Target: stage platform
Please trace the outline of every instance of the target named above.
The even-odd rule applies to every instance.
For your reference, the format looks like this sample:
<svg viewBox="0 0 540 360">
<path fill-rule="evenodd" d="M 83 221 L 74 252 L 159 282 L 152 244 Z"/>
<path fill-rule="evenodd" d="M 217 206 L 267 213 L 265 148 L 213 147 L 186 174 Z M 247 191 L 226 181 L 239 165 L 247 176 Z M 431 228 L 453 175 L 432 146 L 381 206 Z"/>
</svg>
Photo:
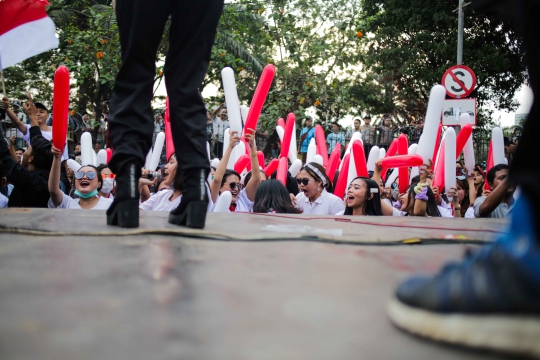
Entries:
<svg viewBox="0 0 540 360">
<path fill-rule="evenodd" d="M 412 337 L 394 328 L 386 317 L 386 304 L 398 282 L 413 273 L 433 273 L 448 261 L 460 259 L 467 247 L 475 248 L 492 239 L 496 231 L 503 229 L 506 223 L 501 220 L 430 219 L 376 217 L 321 217 L 244 214 L 210 214 L 205 230 L 193 230 L 167 224 L 167 213 L 145 212 L 141 214 L 141 228 L 123 229 L 105 226 L 105 211 L 26 209 L 0 209 L 0 359 L 233 359 L 503 359 L 504 355 L 453 348 Z"/>
</svg>

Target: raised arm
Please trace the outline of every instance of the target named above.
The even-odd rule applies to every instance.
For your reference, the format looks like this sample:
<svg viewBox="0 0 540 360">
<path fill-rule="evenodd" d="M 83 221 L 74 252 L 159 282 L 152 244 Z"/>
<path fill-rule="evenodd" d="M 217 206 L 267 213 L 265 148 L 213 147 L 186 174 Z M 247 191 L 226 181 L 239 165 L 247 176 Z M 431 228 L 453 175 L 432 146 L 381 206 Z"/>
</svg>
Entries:
<svg viewBox="0 0 540 360">
<path fill-rule="evenodd" d="M 230 135 L 230 140 L 229 145 L 224 154 L 218 166 L 214 175 L 214 178 L 211 184 L 212 201 L 216 202 L 219 194 L 219 190 L 221 186 L 221 183 L 229 161 L 231 153 L 234 148 L 240 139 L 239 135 L 237 131 L 232 131 Z"/>
<path fill-rule="evenodd" d="M 15 161 L 18 161 L 17 156 L 16 158 L 15 145 L 16 135 L 12 135 L 9 140 L 10 140 L 10 143 L 9 150 L 12 157 Z"/>
<path fill-rule="evenodd" d="M 467 174 L 467 180 L 469 188 L 469 200 L 470 206 L 473 206 L 475 201 L 477 197 L 477 195 L 474 182 L 474 172 L 472 172 L 470 176 L 468 173 L 467 169 L 465 169 L 465 173 Z M 462 211 L 467 211 L 467 209 L 463 209 Z"/>
<path fill-rule="evenodd" d="M 480 217 L 489 217 L 491 213 L 498 207 L 503 200 L 508 191 L 510 185 L 507 178 L 505 178 L 502 183 L 501 183 L 493 190 L 491 192 L 486 198 L 484 202 L 480 205 L 479 209 L 479 213 Z"/>
<path fill-rule="evenodd" d="M 24 104 L 23 105 L 23 110 L 24 112 L 28 117 L 30 121 L 31 126 L 39 126 L 39 124 L 37 120 L 37 110 L 33 101 L 32 97 L 30 93 L 28 93 L 28 102 Z M 25 128 L 26 130 L 26 125 Z"/>
<path fill-rule="evenodd" d="M 258 160 L 257 152 L 257 148 L 254 141 L 254 133 L 253 129 L 247 129 L 245 137 L 249 144 L 250 148 L 251 171 L 252 175 L 250 180 L 246 188 L 246 195 L 250 201 L 254 201 L 256 191 L 259 185 L 261 177 Z"/>
<path fill-rule="evenodd" d="M 377 183 L 378 184 L 382 183 L 381 182 L 381 172 L 382 170 L 381 161 L 380 159 L 376 162 L 374 172 L 371 179 Z M 381 209 L 384 216 L 393 216 L 394 208 L 381 199 Z"/>
<path fill-rule="evenodd" d="M 427 190 L 428 185 L 427 184 L 427 180 L 430 170 L 431 164 L 431 161 L 419 167 L 420 182 L 419 180 L 418 186 L 423 186 L 423 190 L 415 195 L 415 202 L 414 206 L 413 211 L 414 216 L 427 216 L 427 203 L 428 199 Z M 411 189 L 410 191 L 416 191 L 416 189 Z"/>
<path fill-rule="evenodd" d="M 21 121 L 17 118 L 16 114 L 10 109 L 10 102 L 8 98 L 4 97 L 2 100 L 2 106 L 6 111 L 6 113 L 13 124 L 23 135 L 26 135 L 27 129 L 26 125 Z"/>
<path fill-rule="evenodd" d="M 58 149 L 52 144 L 51 151 L 53 154 L 53 160 L 51 170 L 48 181 L 48 188 L 51 198 L 52 203 L 57 207 L 61 204 L 63 198 L 63 194 L 59 186 L 61 171 L 60 173 L 62 151 Z"/>
</svg>

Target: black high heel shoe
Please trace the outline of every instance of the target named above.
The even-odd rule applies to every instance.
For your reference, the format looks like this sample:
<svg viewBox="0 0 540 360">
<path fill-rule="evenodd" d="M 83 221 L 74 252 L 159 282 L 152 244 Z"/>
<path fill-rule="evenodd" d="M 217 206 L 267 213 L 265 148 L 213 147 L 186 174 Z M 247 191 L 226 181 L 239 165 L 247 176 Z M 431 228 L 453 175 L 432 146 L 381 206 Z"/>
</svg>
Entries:
<svg viewBox="0 0 540 360">
<path fill-rule="evenodd" d="M 184 210 L 177 214 L 170 212 L 168 223 L 184 226 L 192 228 L 204 228 L 205 224 L 208 203 L 199 201 L 195 202 L 191 202 L 186 206 Z"/>
<path fill-rule="evenodd" d="M 196 170 L 186 171 L 183 177 L 182 182 L 183 193 L 180 205 L 169 214 L 168 222 L 172 224 L 190 227 L 191 228 L 204 228 L 209 199 L 206 185 L 207 169 L 194 169 Z"/>
<path fill-rule="evenodd" d="M 128 164 L 127 167 L 123 167 L 122 170 L 117 177 L 117 195 L 107 211 L 107 225 L 111 225 L 128 228 L 134 228 L 139 226 L 139 199 L 140 195 L 138 189 L 138 180 L 140 176 L 140 167 L 134 164 Z"/>
<path fill-rule="evenodd" d="M 110 225 L 128 228 L 134 228 L 139 226 L 139 199 L 129 199 L 121 201 L 116 202 L 116 198 L 107 211 L 107 225 Z"/>
</svg>

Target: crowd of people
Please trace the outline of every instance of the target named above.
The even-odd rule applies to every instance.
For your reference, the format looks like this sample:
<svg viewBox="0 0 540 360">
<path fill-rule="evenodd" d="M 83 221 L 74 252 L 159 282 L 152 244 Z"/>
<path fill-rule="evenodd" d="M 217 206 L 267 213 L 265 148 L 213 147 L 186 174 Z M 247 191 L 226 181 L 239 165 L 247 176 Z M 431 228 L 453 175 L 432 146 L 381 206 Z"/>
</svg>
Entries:
<svg viewBox="0 0 540 360">
<path fill-rule="evenodd" d="M 265 174 L 258 159 L 258 148 L 255 140 L 260 131 L 246 129 L 245 139 L 249 145 L 251 171 L 240 174 L 230 167 L 231 152 L 241 139 L 237 132 L 231 132 L 227 148 L 223 152 L 224 137 L 228 126 L 226 107 L 222 106 L 207 115 L 207 140 L 213 144 L 212 150 L 223 155 L 218 165 L 212 169 L 206 185 L 210 200 L 208 211 L 214 211 L 222 193 L 228 192 L 232 195 L 228 208 L 230 212 L 261 212 L 328 215 L 383 216 L 416 216 L 473 218 L 490 217 L 507 217 L 514 200 L 514 187 L 507 181 L 508 165 L 496 165 L 486 174 L 479 163 L 470 173 L 462 161 L 456 161 L 456 186 L 444 190 L 433 185 L 432 163 L 421 166 L 420 175 L 412 178 L 405 193 L 399 192 L 399 176 L 392 184 L 386 184 L 392 169 L 383 178 L 380 160 L 369 178 L 361 177 L 351 180 L 344 198 L 332 194 L 338 175 L 330 180 L 323 165 L 316 162 L 306 163 L 307 145 L 314 136 L 313 120 L 307 116 L 299 136 L 300 150 L 303 166 L 294 177 L 289 173 L 285 185 L 276 179 L 276 173 Z M 67 148 L 57 149 L 51 144 L 52 130 L 47 124 L 50 111 L 41 103 L 30 100 L 22 106 L 30 124 L 25 124 L 17 111 L 20 105 L 4 98 L 2 103 L 7 115 L 28 145 L 26 149 L 19 148 L 12 135 L 10 141 L 0 142 L 1 184 L 0 206 L 19 207 L 38 207 L 84 209 L 108 209 L 117 191 L 115 175 L 106 164 L 82 164 L 75 169 L 69 166 Z M 175 153 L 167 159 L 163 154 L 161 165 L 156 169 L 142 169 L 139 181 L 140 210 L 169 211 L 180 205 L 183 189 L 182 174 L 177 174 L 177 157 Z M 355 132 L 360 132 L 367 155 L 372 146 L 393 140 L 392 119 L 383 115 L 383 126 L 370 126 L 371 118 L 367 115 L 362 126 L 359 119 L 355 120 L 354 129 L 343 135 L 337 123 L 332 124 L 333 130 L 326 138 L 329 155 L 338 142 L 344 148 Z M 163 130 L 163 115 L 156 111 L 154 136 Z M 71 157 L 81 164 L 81 149 L 78 143 Z M 96 140 L 94 149 L 96 153 L 102 148 Z"/>
</svg>

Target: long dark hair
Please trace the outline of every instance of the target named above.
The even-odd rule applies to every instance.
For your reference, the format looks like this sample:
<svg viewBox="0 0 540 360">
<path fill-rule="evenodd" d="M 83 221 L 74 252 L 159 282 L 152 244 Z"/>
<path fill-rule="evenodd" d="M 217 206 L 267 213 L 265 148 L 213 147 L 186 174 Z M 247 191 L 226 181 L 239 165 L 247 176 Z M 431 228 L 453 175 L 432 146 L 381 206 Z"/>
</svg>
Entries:
<svg viewBox="0 0 540 360">
<path fill-rule="evenodd" d="M 311 168 L 309 167 L 311 166 L 317 169 L 323 176 L 326 183 L 323 187 L 330 193 L 334 190 L 333 189 L 332 183 L 329 178 L 325 171 L 324 167 L 319 164 L 315 162 L 311 162 L 311 163 L 305 165 L 301 168 L 301 172 L 303 170 L 307 172 L 315 181 L 320 182 L 318 181 L 323 182 L 323 179 Z"/>
<path fill-rule="evenodd" d="M 350 182 L 360 178 L 366 184 L 366 188 L 365 201 L 363 207 L 363 211 L 365 215 L 376 216 L 382 216 L 381 201 L 379 192 L 379 188 L 378 184 L 374 181 L 368 178 L 362 177 L 357 177 Z M 353 215 L 353 208 L 345 205 L 344 215 Z M 376 189 L 376 192 L 372 192 L 371 188 L 372 189 Z M 371 194 L 373 194 L 373 198 L 369 199 Z"/>
<path fill-rule="evenodd" d="M 456 184 L 460 186 L 464 191 L 465 195 L 463 199 L 460 204 L 461 209 L 461 217 L 464 217 L 465 215 L 466 210 L 470 207 L 470 203 L 469 192 L 470 191 L 469 186 L 467 180 L 462 180 L 456 179 Z"/>
<path fill-rule="evenodd" d="M 442 217 L 438 209 L 436 201 L 433 192 L 429 186 L 427 186 L 427 194 L 428 199 L 426 209 L 426 215 L 433 217 Z M 414 182 L 409 185 L 408 191 L 408 204 L 411 204 L 412 212 L 414 212 L 414 205 L 416 200 L 415 198 L 416 194 L 414 189 L 418 184 Z M 408 214 L 411 215 L 413 214 Z"/>
<path fill-rule="evenodd" d="M 288 192 L 284 185 L 278 180 L 269 179 L 269 180 L 262 182 L 258 187 L 255 195 L 253 209 L 253 213 L 268 213 L 273 211 L 277 213 L 286 213 L 297 214 L 302 213 L 302 210 L 298 209 L 293 205 Z"/>
<path fill-rule="evenodd" d="M 287 171 L 287 175 L 286 182 L 285 186 L 288 192 L 288 193 L 296 195 L 300 191 L 295 177 L 292 177 L 291 173 Z M 274 179 L 275 180 L 277 176 L 277 170 L 271 174 L 270 179 Z"/>
</svg>

